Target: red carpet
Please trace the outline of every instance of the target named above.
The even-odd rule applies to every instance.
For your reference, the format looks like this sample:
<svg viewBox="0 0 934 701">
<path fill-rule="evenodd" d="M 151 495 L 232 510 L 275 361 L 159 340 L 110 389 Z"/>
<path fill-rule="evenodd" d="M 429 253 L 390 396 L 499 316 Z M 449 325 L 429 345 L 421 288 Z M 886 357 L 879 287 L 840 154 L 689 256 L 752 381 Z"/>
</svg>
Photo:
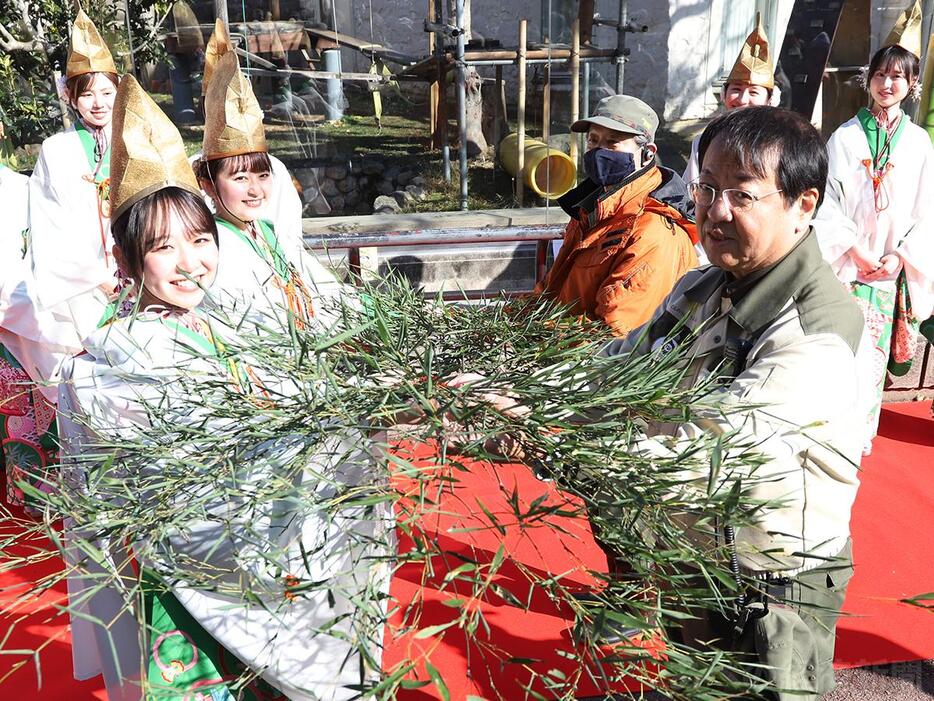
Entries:
<svg viewBox="0 0 934 701">
<path fill-rule="evenodd" d="M 848 588 L 844 611 L 849 615 L 838 622 L 838 639 L 835 658 L 837 667 L 846 668 L 882 663 L 934 658 L 934 612 L 899 603 L 900 599 L 934 591 L 934 468 L 934 422 L 931 418 L 929 401 L 885 405 L 873 454 L 862 461 L 861 484 L 855 504 L 851 523 L 855 568 L 855 574 Z"/>
<path fill-rule="evenodd" d="M 40 596 L 41 606 L 14 610 L 6 617 L 0 617 L 0 699 L 22 700 L 42 698 L 57 701 L 107 701 L 101 678 L 80 682 L 74 681 L 72 671 L 71 642 L 67 616 L 60 615 L 53 606 L 66 600 L 65 584 L 53 588 Z M 12 573 L 0 574 L 0 607 L 6 609 L 24 592 L 23 569 Z M 34 582 L 62 567 L 60 561 L 50 561 L 32 566 L 28 572 Z M 7 522 L 0 522 L 0 538 L 5 539 L 13 533 L 13 525 Z M 9 553 L 14 556 L 26 556 L 27 550 L 21 545 Z M 0 480 L 0 498 L 5 499 L 4 480 Z M 40 674 L 42 693 L 37 694 Z M 31 655 L 31 651 L 39 651 L 36 657 Z M 13 509 L 19 517 L 23 512 Z"/>
<path fill-rule="evenodd" d="M 587 572 L 606 571 L 606 558 L 594 540 L 587 520 L 577 517 L 582 504 L 534 477 L 525 466 L 470 463 L 465 470 L 448 467 L 434 484 L 444 485 L 439 494 L 428 495 L 433 505 L 418 505 L 417 482 L 398 477 L 394 485 L 401 494 L 412 496 L 399 503 L 400 523 L 407 522 L 406 513 L 428 514 L 419 520 L 416 532 L 406 536 L 400 527 L 399 553 L 410 552 L 420 539 L 434 543 L 431 565 L 419 562 L 401 566 L 391 584 L 390 597 L 393 602 L 408 602 L 391 615 L 382 668 L 388 672 L 411 660 L 416 663 L 417 674 L 408 677 L 428 681 L 427 662 L 440 671 L 452 700 L 472 696 L 490 699 L 534 698 L 526 690 L 554 699 L 559 684 L 581 696 L 600 695 L 608 690 L 606 684 L 597 684 L 578 660 L 567 658 L 575 649 L 571 636 L 574 614 L 548 597 L 540 583 L 552 575 L 570 591 L 587 591 L 597 584 Z M 422 638 L 418 631 L 452 622 L 463 609 L 483 616 L 474 633 L 467 635 L 463 627 L 454 627 Z M 397 696 L 412 701 L 441 697 L 434 685 Z M 420 445 L 416 457 L 403 455 L 415 463 L 432 453 Z M 553 507 L 576 516 L 545 513 Z M 589 665 L 595 677 L 600 674 L 599 664 Z M 451 578 L 456 569 L 462 571 L 460 578 Z M 514 606 L 502 596 L 513 596 Z M 502 564 L 491 568 L 491 563 L 501 559 Z M 538 509 L 540 517 L 529 517 Z"/>
<path fill-rule="evenodd" d="M 457 472 L 457 486 L 440 496 L 440 507 L 422 524 L 421 532 L 440 541 L 446 554 L 433 558 L 431 569 L 418 562 L 402 567 L 391 584 L 391 595 L 398 601 L 417 602 L 417 606 L 395 611 L 387 631 L 384 669 L 390 671 L 407 658 L 416 660 L 414 677 L 429 682 L 426 658 L 442 673 L 452 700 L 473 695 L 488 698 L 523 698 L 525 684 L 542 693 L 541 675 L 554 668 L 567 675 L 578 667 L 560 654 L 571 649 L 569 615 L 540 593 L 532 595 L 528 612 L 512 606 L 492 589 L 474 605 L 483 612 L 489 633 L 481 625 L 470 640 L 457 629 L 417 638 L 417 630 L 452 620 L 450 600 L 466 594 L 455 579 L 444 584 L 446 574 L 469 559 L 482 571 L 495 558 L 502 543 L 508 556 L 495 581 L 525 603 L 529 596 L 529 573 L 565 573 L 567 584 L 589 585 L 586 569 L 606 566 L 584 522 L 554 514 L 534 529 L 507 528 L 503 536 L 491 525 L 480 504 L 500 520 L 514 509 L 508 498 L 516 486 L 522 508 L 527 510 L 535 498 L 545 494 L 544 505 L 562 500 L 562 495 L 534 478 L 523 467 L 472 465 L 467 472 Z M 898 599 L 934 590 L 934 547 L 931 533 L 934 529 L 934 425 L 927 403 L 886 405 L 873 455 L 865 460 L 852 522 L 856 569 L 838 630 L 837 667 L 849 667 L 934 657 L 934 613 L 899 603 Z M 101 680 L 78 683 L 71 679 L 70 639 L 65 621 L 48 608 L 32 614 L 8 637 L 9 622 L 0 619 L 0 698 L 63 701 L 107 701 Z M 39 655 L 43 690 L 38 694 L 33 662 L 18 651 L 34 649 L 46 642 Z M 405 692 L 399 698 L 420 701 L 442 696 L 431 685 Z M 0 574 L 0 601 L 9 601 L 17 578 Z M 414 547 L 413 538 L 400 533 L 400 552 Z M 46 604 L 65 594 L 59 591 L 45 594 Z M 48 569 L 37 568 L 29 574 L 38 579 Z M 24 661 L 23 669 L 10 670 Z M 587 692 L 586 680 L 579 691 Z"/>
</svg>

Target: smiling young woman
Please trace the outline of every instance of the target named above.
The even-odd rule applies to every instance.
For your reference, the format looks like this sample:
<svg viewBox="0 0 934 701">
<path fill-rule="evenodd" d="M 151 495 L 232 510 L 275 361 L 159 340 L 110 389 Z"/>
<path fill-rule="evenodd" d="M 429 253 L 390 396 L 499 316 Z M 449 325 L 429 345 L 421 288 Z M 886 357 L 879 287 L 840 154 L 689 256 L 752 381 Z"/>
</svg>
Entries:
<svg viewBox="0 0 934 701">
<path fill-rule="evenodd" d="M 350 698 L 349 686 L 361 683 L 379 652 L 376 644 L 360 638 L 365 595 L 385 580 L 373 566 L 371 521 L 327 511 L 324 495 L 318 503 L 295 494 L 331 495 L 333 486 L 368 477 L 371 461 L 364 455 L 351 465 L 342 448 L 332 456 L 319 449 L 286 478 L 283 465 L 305 451 L 294 449 L 305 437 L 264 440 L 256 451 L 214 453 L 227 467 L 202 461 L 211 451 L 202 443 L 199 457 L 157 436 L 166 427 L 175 435 L 224 431 L 225 422 L 210 405 L 191 402 L 208 396 L 275 409 L 274 398 L 289 390 L 280 381 L 274 394 L 237 350 L 243 344 L 237 330 L 201 304 L 218 264 L 217 229 L 190 167 L 178 131 L 130 75 L 122 80 L 115 106 L 113 169 L 113 252 L 130 278 L 137 303 L 86 339 L 86 351 L 65 364 L 61 394 L 62 449 L 67 470 L 60 489 L 62 498 L 133 509 L 136 513 L 159 514 L 152 497 L 164 497 L 175 524 L 166 526 L 165 516 L 126 537 L 113 537 L 72 510 L 62 529 L 68 548 L 75 677 L 84 679 L 102 672 L 110 699 L 195 698 L 208 686 L 211 698 Z M 287 488 L 290 499 L 256 497 L 279 479 Z M 146 446 L 141 463 L 127 458 L 126 447 L 137 441 Z M 184 478 L 188 489 L 171 489 L 167 480 Z M 381 622 L 372 639 L 382 641 Z M 158 454 L 166 446 L 173 457 Z M 136 573 L 124 578 L 125 566 Z"/>
<path fill-rule="evenodd" d="M 934 197 L 934 149 L 926 132 L 911 122 L 902 110 L 901 103 L 919 91 L 920 9 L 915 17 L 907 13 L 884 45 L 873 57 L 866 73 L 870 103 L 836 131 L 828 141 L 829 165 L 827 196 L 815 224 L 824 255 L 839 279 L 851 290 L 862 307 L 871 344 L 866 347 L 864 367 L 872 368 L 870 382 L 875 398 L 868 415 L 865 451 L 868 455 L 876 431 L 887 364 L 897 372 L 905 371 L 914 351 L 919 322 L 928 318 L 934 309 L 934 242 L 930 204 Z"/>
<path fill-rule="evenodd" d="M 212 297 L 225 306 L 276 314 L 284 310 L 300 324 L 307 324 L 316 315 L 313 294 L 337 292 L 339 286 L 334 276 L 302 248 L 284 245 L 269 217 L 269 205 L 274 185 L 272 167 L 262 121 L 263 115 L 249 81 L 240 70 L 236 54 L 225 53 L 217 62 L 205 99 L 205 129 L 202 154 L 196 165 L 200 186 L 213 202 L 221 238 L 221 259 Z"/>
<path fill-rule="evenodd" d="M 112 111 L 118 78 L 112 56 L 90 18 L 79 9 L 71 34 L 71 43 L 66 72 L 65 97 L 74 114 L 74 125 L 44 141 L 26 192 L 4 182 L 5 215 L 16 235 L 9 238 L 15 249 L 4 261 L 5 287 L 3 304 L 11 310 L 0 319 L 4 329 L 4 346 L 0 348 L 0 412 L 0 432 L 7 469 L 8 495 L 12 501 L 27 502 L 22 487 L 26 484 L 46 492 L 56 480 L 48 466 L 57 463 L 55 408 L 58 376 L 67 357 L 82 350 L 82 340 L 95 329 L 105 311 L 116 284 L 116 267 L 110 253 L 108 192 Z"/>
<path fill-rule="evenodd" d="M 720 101 L 724 112 L 753 106 L 778 105 L 779 91 L 774 81 L 774 68 L 769 52 L 769 43 L 759 15 L 757 13 L 755 28 L 747 37 L 719 95 Z M 682 178 L 687 183 L 693 182 L 699 176 L 698 157 L 699 135 L 692 142 L 690 155 Z"/>
<path fill-rule="evenodd" d="M 66 71 L 65 97 L 74 114 L 73 126 L 47 139 L 43 144 L 30 183 L 30 235 L 29 256 L 38 287 L 39 301 L 74 328 L 73 341 L 75 350 L 81 350 L 80 341 L 97 327 L 116 285 L 116 265 L 111 254 L 109 187 L 111 126 L 118 81 L 117 70 L 110 52 L 90 18 L 79 9 L 71 34 L 71 45 Z"/>
</svg>

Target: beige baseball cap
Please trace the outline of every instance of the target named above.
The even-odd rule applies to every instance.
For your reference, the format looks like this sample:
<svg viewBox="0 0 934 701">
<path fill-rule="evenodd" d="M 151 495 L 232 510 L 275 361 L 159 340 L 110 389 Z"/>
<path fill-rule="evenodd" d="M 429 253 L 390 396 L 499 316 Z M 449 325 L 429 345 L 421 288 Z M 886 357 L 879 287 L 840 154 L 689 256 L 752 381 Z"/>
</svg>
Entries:
<svg viewBox="0 0 934 701">
<path fill-rule="evenodd" d="M 586 132 L 591 124 L 597 125 L 625 133 L 644 136 L 653 142 L 659 122 L 658 117 L 652 108 L 641 100 L 635 97 L 624 95 L 614 95 L 602 99 L 597 105 L 592 116 L 573 123 L 570 128 L 572 132 Z"/>
</svg>

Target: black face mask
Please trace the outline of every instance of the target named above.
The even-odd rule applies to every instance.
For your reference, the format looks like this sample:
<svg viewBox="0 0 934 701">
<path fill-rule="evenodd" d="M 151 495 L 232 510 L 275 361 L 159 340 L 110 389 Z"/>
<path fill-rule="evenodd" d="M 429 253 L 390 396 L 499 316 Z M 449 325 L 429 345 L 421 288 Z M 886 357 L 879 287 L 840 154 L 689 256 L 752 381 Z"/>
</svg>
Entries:
<svg viewBox="0 0 934 701">
<path fill-rule="evenodd" d="M 584 156 L 584 171 L 591 180 L 603 186 L 611 186 L 620 182 L 630 175 L 635 172 L 636 168 L 633 154 L 601 148 L 595 148 L 586 152 Z"/>
</svg>

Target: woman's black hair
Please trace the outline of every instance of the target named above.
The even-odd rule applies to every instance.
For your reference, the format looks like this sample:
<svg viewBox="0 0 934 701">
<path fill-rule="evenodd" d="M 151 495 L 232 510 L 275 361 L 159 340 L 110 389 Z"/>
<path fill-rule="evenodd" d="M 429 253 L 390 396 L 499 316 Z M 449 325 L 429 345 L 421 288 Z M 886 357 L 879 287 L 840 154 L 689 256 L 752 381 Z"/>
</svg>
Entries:
<svg viewBox="0 0 934 701">
<path fill-rule="evenodd" d="M 212 232 L 216 244 L 218 236 L 215 220 L 202 197 L 179 187 L 167 187 L 149 195 L 134 204 L 110 224 L 115 244 L 119 246 L 123 254 L 126 275 L 137 281 L 142 280 L 144 256 L 164 239 L 171 214 L 176 213 L 190 232 Z"/>
<path fill-rule="evenodd" d="M 773 172 L 785 202 L 789 205 L 810 188 L 817 188 L 819 195 L 818 206 L 823 199 L 828 171 L 828 155 L 822 138 L 808 120 L 796 112 L 769 106 L 755 106 L 724 113 L 710 122 L 702 134 L 698 148 L 699 168 L 703 169 L 704 158 L 713 141 L 717 140 L 721 152 L 742 170 L 764 179 Z"/>
<path fill-rule="evenodd" d="M 272 163 L 267 152 L 252 152 L 249 153 L 213 159 L 209 161 L 202 158 L 197 161 L 196 168 L 196 174 L 198 178 L 214 182 L 217 176 L 222 173 L 249 172 L 253 173 L 272 172 Z"/>
<path fill-rule="evenodd" d="M 868 74 L 869 80 L 879 70 L 897 69 L 901 71 L 910 84 L 917 80 L 920 70 L 920 60 L 916 55 L 900 46 L 896 45 L 891 45 L 882 48 L 877 51 L 870 62 Z"/>
</svg>

